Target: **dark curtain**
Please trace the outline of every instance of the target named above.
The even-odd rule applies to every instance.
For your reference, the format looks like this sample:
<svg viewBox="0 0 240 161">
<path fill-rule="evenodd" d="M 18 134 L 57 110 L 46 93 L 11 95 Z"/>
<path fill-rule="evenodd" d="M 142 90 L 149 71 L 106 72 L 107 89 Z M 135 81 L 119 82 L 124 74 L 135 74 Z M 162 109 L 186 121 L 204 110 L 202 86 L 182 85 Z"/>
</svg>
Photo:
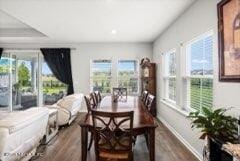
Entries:
<svg viewBox="0 0 240 161">
<path fill-rule="evenodd" d="M 42 48 L 40 49 L 43 55 L 46 62 L 53 73 L 57 79 L 64 83 L 68 85 L 68 89 L 67 94 L 72 94 L 74 93 L 72 77 L 71 64 L 70 48 Z"/>
<path fill-rule="evenodd" d="M 0 60 L 2 55 L 3 49 L 4 48 L 0 48 Z"/>
</svg>

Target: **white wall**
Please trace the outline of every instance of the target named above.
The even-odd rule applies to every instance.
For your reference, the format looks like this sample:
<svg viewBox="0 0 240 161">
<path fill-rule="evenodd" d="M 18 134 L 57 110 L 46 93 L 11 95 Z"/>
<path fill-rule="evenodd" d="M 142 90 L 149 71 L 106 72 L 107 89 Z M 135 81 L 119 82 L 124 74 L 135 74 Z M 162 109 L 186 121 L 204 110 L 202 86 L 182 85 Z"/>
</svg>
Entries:
<svg viewBox="0 0 240 161">
<path fill-rule="evenodd" d="M 214 89 L 213 93 L 214 97 L 213 103 L 215 108 L 224 107 L 228 107 L 232 106 L 240 108 L 240 103 L 239 99 L 240 93 L 240 83 L 220 83 L 218 80 L 218 46 L 217 14 L 217 4 L 220 0 L 198 0 L 187 10 L 173 23 L 169 26 L 167 30 L 161 34 L 153 44 L 153 59 L 158 65 L 158 83 L 157 87 L 158 91 L 158 98 L 157 102 L 158 106 L 158 117 L 165 121 L 172 130 L 190 147 L 192 151 L 200 157 L 202 152 L 203 142 L 198 139 L 199 135 L 199 131 L 192 131 L 190 127 L 190 122 L 184 114 L 168 106 L 160 101 L 163 91 L 161 65 L 161 54 L 164 53 L 173 48 L 177 48 L 177 61 L 178 65 L 177 72 L 179 77 L 181 69 L 180 62 L 181 64 L 180 54 L 180 48 L 181 44 L 186 42 L 201 34 L 205 33 L 206 31 L 213 30 L 214 34 L 214 53 L 213 57 L 214 69 Z M 231 112 L 231 113 L 236 116 L 240 114 L 239 108 Z M 177 82 L 177 86 L 181 87 L 181 78 L 178 77 Z M 181 88 L 178 88 L 177 94 L 181 93 Z M 180 95 L 176 98 L 180 100 Z"/>
</svg>

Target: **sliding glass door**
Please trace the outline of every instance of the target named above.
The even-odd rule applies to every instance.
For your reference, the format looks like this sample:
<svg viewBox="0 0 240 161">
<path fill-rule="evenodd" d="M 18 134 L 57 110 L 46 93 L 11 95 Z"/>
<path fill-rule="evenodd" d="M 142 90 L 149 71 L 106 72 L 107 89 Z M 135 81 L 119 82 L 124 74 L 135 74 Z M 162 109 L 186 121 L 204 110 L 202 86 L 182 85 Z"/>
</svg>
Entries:
<svg viewBox="0 0 240 161">
<path fill-rule="evenodd" d="M 0 110 L 8 110 L 9 108 L 8 109 L 10 102 L 10 94 L 11 96 L 10 89 L 10 79 L 11 67 L 10 69 L 11 62 L 10 55 L 6 53 L 3 53 L 1 58 L 0 61 Z"/>
<path fill-rule="evenodd" d="M 0 110 L 6 110 L 10 111 L 19 110 L 24 110 L 33 107 L 45 105 L 51 105 L 55 103 L 60 99 L 66 95 L 67 91 L 67 86 L 56 78 L 49 67 L 45 61 L 40 51 L 4 51 L 4 52 L 0 60 Z"/>
<path fill-rule="evenodd" d="M 38 70 L 38 61 L 39 63 L 38 57 L 38 53 L 26 52 L 22 52 L 18 53 L 12 53 L 12 72 L 12 106 L 13 110 L 21 110 L 36 106 L 38 105 L 38 76 L 37 78 Z"/>
</svg>

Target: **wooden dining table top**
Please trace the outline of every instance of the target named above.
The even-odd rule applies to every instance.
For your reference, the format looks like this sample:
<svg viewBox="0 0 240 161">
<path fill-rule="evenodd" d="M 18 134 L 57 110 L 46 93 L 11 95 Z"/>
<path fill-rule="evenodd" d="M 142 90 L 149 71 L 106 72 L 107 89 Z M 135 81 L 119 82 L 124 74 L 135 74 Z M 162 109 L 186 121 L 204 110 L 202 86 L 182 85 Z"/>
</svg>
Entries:
<svg viewBox="0 0 240 161">
<path fill-rule="evenodd" d="M 119 112 L 134 111 L 134 118 L 133 125 L 133 129 L 144 128 L 155 128 L 157 127 L 157 123 L 156 123 L 154 118 L 147 110 L 142 102 L 140 97 L 136 96 L 126 96 L 128 97 L 124 99 L 116 102 L 114 102 L 112 96 L 105 96 L 102 100 L 100 104 L 97 108 L 94 108 L 94 110 L 108 112 Z M 81 119 L 79 123 L 80 126 L 93 126 L 91 114 L 86 114 L 85 118 Z"/>
</svg>

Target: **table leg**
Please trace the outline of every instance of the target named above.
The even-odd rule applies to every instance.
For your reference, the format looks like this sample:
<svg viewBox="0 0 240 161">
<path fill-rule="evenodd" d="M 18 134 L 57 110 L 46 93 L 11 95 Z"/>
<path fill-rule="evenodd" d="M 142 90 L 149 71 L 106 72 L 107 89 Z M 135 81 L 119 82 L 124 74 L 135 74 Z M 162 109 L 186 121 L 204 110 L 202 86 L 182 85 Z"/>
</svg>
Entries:
<svg viewBox="0 0 240 161">
<path fill-rule="evenodd" d="M 155 161 L 155 128 L 151 128 L 150 130 L 149 128 L 149 153 L 150 161 Z"/>
<path fill-rule="evenodd" d="M 87 151 L 88 137 L 88 128 L 86 127 L 81 127 L 81 146 L 82 148 L 81 152 L 82 150 L 81 156 L 82 154 L 82 160 L 80 161 L 86 161 L 87 159 Z"/>
<path fill-rule="evenodd" d="M 145 136 L 146 144 L 149 151 L 149 133 L 147 131 L 144 135 Z"/>
</svg>

